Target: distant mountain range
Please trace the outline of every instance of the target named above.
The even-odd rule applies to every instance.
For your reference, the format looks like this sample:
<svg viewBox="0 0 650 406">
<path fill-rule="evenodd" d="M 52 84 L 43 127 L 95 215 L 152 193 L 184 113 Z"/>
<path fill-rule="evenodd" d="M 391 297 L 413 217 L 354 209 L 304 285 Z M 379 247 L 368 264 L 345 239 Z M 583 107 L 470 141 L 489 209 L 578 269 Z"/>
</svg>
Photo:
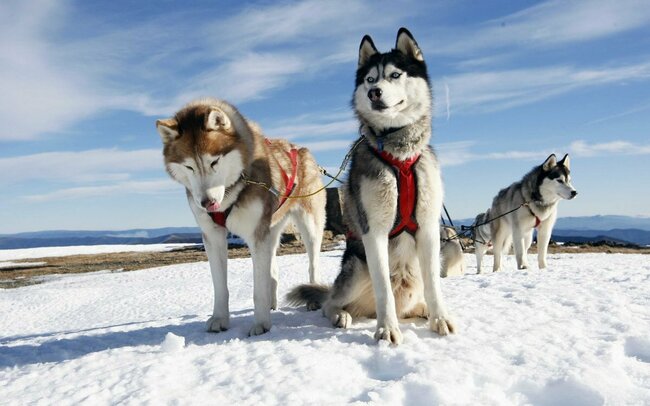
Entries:
<svg viewBox="0 0 650 406">
<path fill-rule="evenodd" d="M 201 230 L 197 227 L 169 227 L 167 228 L 119 230 L 87 231 L 54 230 L 0 235 L 0 249 L 10 249 L 61 246 L 86 245 L 184 243 L 201 243 Z M 575 217 L 558 218 L 552 237 L 554 241 L 590 242 L 607 241 L 619 243 L 630 243 L 645 246 L 650 244 L 650 217 L 634 217 L 628 216 L 607 215 L 603 216 Z M 456 226 L 472 224 L 473 219 L 453 220 Z"/>
</svg>

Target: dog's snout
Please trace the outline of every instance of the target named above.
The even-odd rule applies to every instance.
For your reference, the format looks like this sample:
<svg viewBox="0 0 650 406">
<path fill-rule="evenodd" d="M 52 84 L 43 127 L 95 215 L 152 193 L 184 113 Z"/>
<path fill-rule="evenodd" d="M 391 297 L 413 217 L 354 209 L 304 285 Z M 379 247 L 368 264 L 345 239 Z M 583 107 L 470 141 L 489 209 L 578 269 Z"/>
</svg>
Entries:
<svg viewBox="0 0 650 406">
<path fill-rule="evenodd" d="M 368 93 L 368 97 L 371 101 L 375 102 L 380 100 L 381 99 L 382 91 L 380 88 L 371 88 Z"/>
<path fill-rule="evenodd" d="M 205 208 L 206 208 L 212 204 L 212 200 L 208 199 L 210 198 L 206 198 L 201 201 L 201 206 Z"/>
<path fill-rule="evenodd" d="M 574 198 L 578 193 L 577 191 L 573 190 L 571 193 L 571 198 Z"/>
</svg>

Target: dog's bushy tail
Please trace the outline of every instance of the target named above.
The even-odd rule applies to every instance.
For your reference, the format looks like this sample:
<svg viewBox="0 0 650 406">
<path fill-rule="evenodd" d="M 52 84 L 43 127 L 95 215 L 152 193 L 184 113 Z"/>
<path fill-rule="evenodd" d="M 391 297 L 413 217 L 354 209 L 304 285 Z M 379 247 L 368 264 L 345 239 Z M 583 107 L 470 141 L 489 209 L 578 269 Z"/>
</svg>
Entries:
<svg viewBox="0 0 650 406">
<path fill-rule="evenodd" d="M 330 287 L 318 284 L 304 284 L 294 287 L 286 296 L 287 304 L 291 306 L 299 306 L 305 304 L 317 304 L 319 308 L 328 298 Z"/>
</svg>

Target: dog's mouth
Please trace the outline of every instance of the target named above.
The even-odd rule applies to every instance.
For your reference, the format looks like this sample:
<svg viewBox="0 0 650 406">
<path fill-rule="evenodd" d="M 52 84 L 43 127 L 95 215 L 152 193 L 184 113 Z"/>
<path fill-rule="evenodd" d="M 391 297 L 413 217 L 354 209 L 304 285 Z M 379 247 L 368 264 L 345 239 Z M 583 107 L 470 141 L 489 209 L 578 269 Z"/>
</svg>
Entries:
<svg viewBox="0 0 650 406">
<path fill-rule="evenodd" d="M 205 208 L 208 213 L 211 213 L 218 212 L 220 208 L 220 204 L 218 202 L 214 201 L 215 202 L 212 202 L 208 205 Z"/>
<path fill-rule="evenodd" d="M 400 105 L 404 103 L 404 100 L 402 100 L 392 106 L 387 106 L 384 102 L 380 100 L 381 101 L 371 102 L 371 106 L 373 110 L 382 111 L 383 111 L 390 108 L 395 108 Z"/>
</svg>

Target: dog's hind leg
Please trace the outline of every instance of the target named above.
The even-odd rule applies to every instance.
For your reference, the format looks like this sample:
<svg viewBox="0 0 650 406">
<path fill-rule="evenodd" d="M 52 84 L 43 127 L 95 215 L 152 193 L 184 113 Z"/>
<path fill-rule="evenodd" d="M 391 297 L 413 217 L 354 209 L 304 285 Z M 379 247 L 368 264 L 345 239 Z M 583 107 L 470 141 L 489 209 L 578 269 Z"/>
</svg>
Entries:
<svg viewBox="0 0 650 406">
<path fill-rule="evenodd" d="M 272 243 L 271 274 L 271 282 L 270 286 L 271 292 L 271 310 L 277 310 L 277 292 L 279 281 L 279 271 L 276 256 L 281 236 L 287 224 L 288 217 L 284 217 L 271 228 L 269 238 Z"/>
<path fill-rule="evenodd" d="M 348 249 L 342 263 L 340 272 L 336 279 L 332 288 L 328 299 L 323 306 L 323 314 L 332 322 L 333 326 L 341 328 L 347 328 L 351 325 L 353 318 L 351 313 L 368 317 L 374 316 L 374 297 L 372 294 L 370 276 L 366 264 L 359 258 L 353 255 L 348 255 Z"/>
<path fill-rule="evenodd" d="M 324 223 L 324 216 L 320 216 L 316 214 L 309 213 L 303 210 L 299 210 L 292 213 L 292 217 L 300 233 L 308 255 L 309 261 L 309 280 L 311 284 L 316 284 L 320 283 L 319 257 L 323 235 Z M 319 307 L 316 307 L 309 310 L 315 310 Z M 311 307 L 307 303 L 307 308 Z"/>
</svg>

